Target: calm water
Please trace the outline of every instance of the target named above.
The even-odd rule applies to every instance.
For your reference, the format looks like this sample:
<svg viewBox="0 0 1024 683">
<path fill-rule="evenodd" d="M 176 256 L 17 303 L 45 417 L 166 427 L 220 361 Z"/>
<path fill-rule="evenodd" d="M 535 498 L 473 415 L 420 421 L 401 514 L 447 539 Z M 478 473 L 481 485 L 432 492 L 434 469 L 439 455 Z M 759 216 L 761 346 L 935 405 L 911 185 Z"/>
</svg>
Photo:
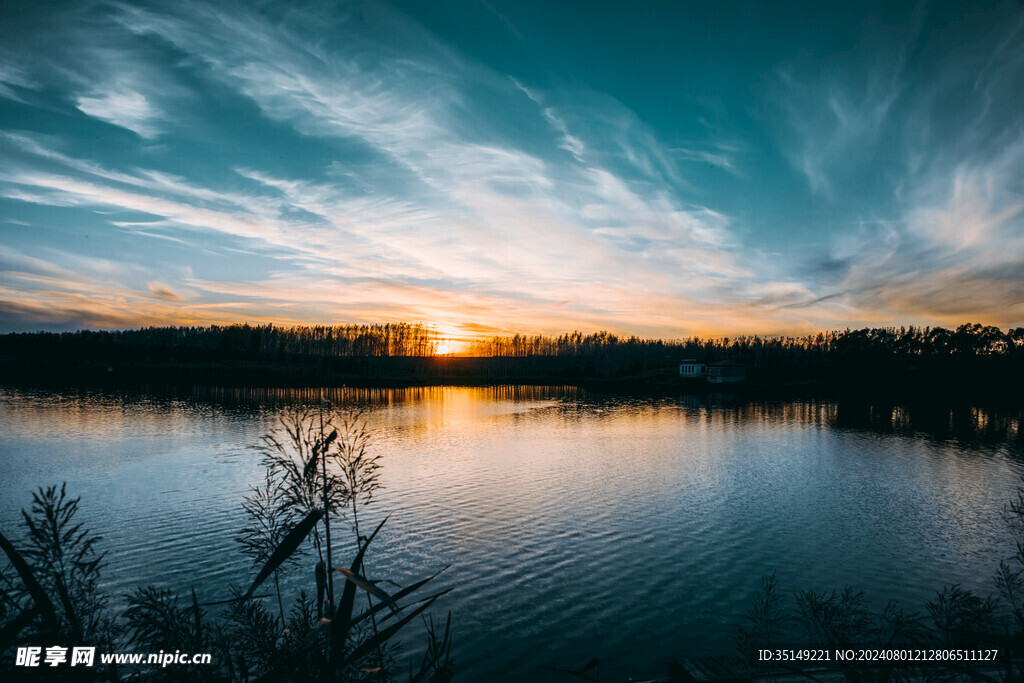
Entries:
<svg viewBox="0 0 1024 683">
<path fill-rule="evenodd" d="M 763 575 L 776 569 L 783 591 L 863 587 L 875 606 L 892 599 L 919 610 L 939 586 L 955 583 L 988 593 L 995 568 L 1013 549 L 1000 514 L 1024 474 L 1020 414 L 957 409 L 850 406 L 826 402 L 736 403 L 727 397 L 636 399 L 593 396 L 571 388 L 331 390 L 331 401 L 369 406 L 376 450 L 384 455 L 383 490 L 368 512 L 368 523 L 392 515 L 371 552 L 370 573 L 404 583 L 451 564 L 437 586 L 456 588 L 442 603 L 453 611 L 456 653 L 461 680 L 548 678 L 539 665 L 578 666 L 596 655 L 608 680 L 660 675 L 671 658 L 726 652 Z M 252 445 L 273 425 L 283 405 L 318 401 L 319 391 L 202 390 L 175 397 L 0 390 L 0 525 L 11 532 L 34 487 L 67 481 L 70 493 L 82 496 L 82 516 L 103 538 L 109 553 L 104 588 L 113 596 L 149 582 L 185 591 L 194 584 L 203 600 L 223 599 L 228 584 L 246 584 L 249 569 L 232 538 L 244 522 L 239 502 L 262 475 Z M 307 575 L 292 574 L 288 590 L 311 585 Z M 420 640 L 410 631 L 410 653 Z"/>
</svg>

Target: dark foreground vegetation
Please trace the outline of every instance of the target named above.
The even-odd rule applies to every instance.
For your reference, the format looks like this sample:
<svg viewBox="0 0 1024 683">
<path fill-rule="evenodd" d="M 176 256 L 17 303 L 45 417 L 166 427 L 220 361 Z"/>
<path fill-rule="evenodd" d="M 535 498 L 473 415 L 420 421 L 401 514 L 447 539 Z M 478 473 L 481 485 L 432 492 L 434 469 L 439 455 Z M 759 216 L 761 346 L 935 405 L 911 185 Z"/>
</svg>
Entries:
<svg viewBox="0 0 1024 683">
<path fill-rule="evenodd" d="M 903 680 L 949 681 L 1024 681 L 1024 488 L 1019 488 L 1017 498 L 1008 505 L 1004 514 L 1016 544 L 1016 554 L 1008 561 L 1001 561 L 993 580 L 993 593 L 979 596 L 956 585 L 941 588 L 934 598 L 916 611 L 892 601 L 880 611 L 869 610 L 865 592 L 848 588 L 833 592 L 798 591 L 788 600 L 779 588 L 774 575 L 762 578 L 762 585 L 744 626 L 739 627 L 736 638 L 738 655 L 731 661 L 742 678 L 760 678 L 796 674 L 800 680 L 814 679 L 813 669 L 841 671 L 845 681 L 876 682 Z M 758 651 L 786 649 L 822 650 L 830 654 L 829 662 L 807 660 L 763 661 Z M 897 654 L 873 660 L 836 661 L 836 650 L 891 652 Z M 923 656 L 937 651 L 954 653 L 948 661 L 906 661 L 906 652 Z M 996 651 L 992 660 L 976 661 Z"/>
<path fill-rule="evenodd" d="M 112 597 L 101 592 L 100 579 L 105 563 L 101 539 L 75 521 L 80 499 L 68 497 L 64 486 L 41 489 L 34 494 L 31 509 L 23 511 L 23 533 L 19 540 L 0 532 L 0 545 L 7 563 L 0 563 L 0 679 L 11 680 L 112 681 L 396 681 L 447 683 L 455 672 L 451 655 L 451 615 L 441 626 L 425 618 L 425 613 L 447 590 L 424 595 L 422 590 L 439 572 L 404 587 L 384 589 L 385 582 L 367 577 L 365 555 L 387 519 L 371 530 L 360 527 L 360 515 L 378 488 L 379 457 L 369 451 L 369 435 L 358 415 L 295 410 L 281 420 L 279 428 L 264 437 L 260 446 L 266 477 L 242 502 L 249 521 L 236 537 L 241 551 L 252 560 L 253 576 L 236 586 L 227 586 L 217 600 L 200 602 L 195 589 L 183 596 L 158 586 L 142 586 L 122 598 L 127 607 L 115 614 Z M 101 653 L 210 653 L 210 664 L 131 665 L 101 662 Z M 424 620 L 427 626 L 425 653 L 415 664 L 403 661 L 392 637 L 413 620 Z M 288 571 L 307 575 L 309 589 L 286 601 L 280 589 L 280 575 Z M 96 647 L 93 665 L 71 666 L 73 647 Z M 25 647 L 43 647 L 36 666 L 18 665 L 16 652 Z M 42 658 L 53 645 L 66 648 L 64 661 L 51 668 Z"/>
<path fill-rule="evenodd" d="M 549 383 L 665 385 L 677 382 L 679 361 L 690 358 L 705 363 L 726 360 L 745 365 L 752 387 L 814 386 L 846 389 L 934 392 L 980 392 L 1012 396 L 1024 374 L 1024 327 L 1005 331 L 995 327 L 967 323 L 954 329 L 910 327 L 834 331 L 799 337 L 744 337 L 713 339 L 660 340 L 618 336 L 607 333 L 500 337 L 475 343 L 468 357 L 434 356 L 438 341 L 435 331 L 421 325 L 392 324 L 300 327 L 250 326 L 170 327 L 120 331 L 81 331 L 70 333 L 27 333 L 0 335 L 0 367 L 9 383 L 137 383 L 316 386 L 341 385 L 379 386 L 454 383 Z"/>
</svg>

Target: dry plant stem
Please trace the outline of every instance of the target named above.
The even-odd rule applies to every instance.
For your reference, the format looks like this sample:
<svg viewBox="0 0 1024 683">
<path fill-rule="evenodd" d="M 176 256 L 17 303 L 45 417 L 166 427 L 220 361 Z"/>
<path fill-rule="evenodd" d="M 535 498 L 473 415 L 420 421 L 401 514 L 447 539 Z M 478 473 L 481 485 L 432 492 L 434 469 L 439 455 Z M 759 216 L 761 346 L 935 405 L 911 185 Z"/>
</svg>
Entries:
<svg viewBox="0 0 1024 683">
<path fill-rule="evenodd" d="M 323 497 L 325 538 L 327 554 L 327 568 L 333 567 L 329 520 L 328 488 L 326 463 L 327 459 L 326 444 L 323 415 L 323 398 L 321 397 L 321 404 L 319 413 L 320 425 L 319 444 L 322 451 L 320 455 L 322 468 L 323 484 Z M 328 570 L 328 602 L 333 613 L 334 608 L 333 571 Z"/>
<path fill-rule="evenodd" d="M 273 573 L 273 577 L 275 586 L 277 600 L 279 605 L 279 610 L 281 622 L 281 628 L 284 629 L 287 622 L 286 622 L 281 592 L 279 582 L 278 572 L 276 569 Z"/>
<path fill-rule="evenodd" d="M 344 476 L 349 495 L 348 503 L 352 513 L 352 527 L 356 537 L 357 552 L 363 551 L 363 538 L 360 530 L 358 514 L 360 497 L 366 504 L 371 501 L 374 493 L 380 486 L 378 480 L 378 457 L 365 458 L 369 440 L 366 423 L 361 412 L 351 412 L 344 417 L 340 427 L 345 438 L 339 440 L 336 454 Z M 371 623 L 375 635 L 379 632 L 375 613 L 371 611 Z M 383 667 L 384 657 L 382 647 L 377 647 L 376 651 L 379 665 Z M 365 591 L 368 603 L 368 608 L 372 610 L 374 604 L 370 592 Z M 357 572 L 366 575 L 364 562 L 360 562 Z"/>
<path fill-rule="evenodd" d="M 320 451 L 325 445 L 315 416 L 304 410 L 296 410 L 280 419 L 278 429 L 287 437 L 281 440 L 273 431 L 263 437 L 262 451 L 267 465 L 283 476 L 287 498 L 287 506 L 306 514 L 315 509 L 328 512 L 338 507 L 340 492 L 336 478 L 322 469 L 315 459 L 323 455 Z M 324 543 L 318 524 L 311 537 L 319 559 L 325 562 Z M 330 426 L 328 421 L 324 420 L 324 432 Z M 330 442 L 331 437 L 327 437 L 325 441 Z"/>
<path fill-rule="evenodd" d="M 362 550 L 363 543 L 359 528 L 358 515 L 358 509 L 356 496 L 352 494 L 351 501 L 353 520 L 353 525 L 355 532 L 357 544 L 357 552 Z M 378 659 L 377 663 L 383 670 L 384 660 L 384 656 L 382 647 L 378 645 L 376 652 Z M 375 613 L 371 611 L 371 622 L 374 634 L 378 634 L 378 626 Z M 373 606 L 372 598 L 369 591 L 365 591 L 368 602 L 368 609 L 372 610 Z M 361 561 L 358 571 L 365 576 L 365 562 Z"/>
</svg>

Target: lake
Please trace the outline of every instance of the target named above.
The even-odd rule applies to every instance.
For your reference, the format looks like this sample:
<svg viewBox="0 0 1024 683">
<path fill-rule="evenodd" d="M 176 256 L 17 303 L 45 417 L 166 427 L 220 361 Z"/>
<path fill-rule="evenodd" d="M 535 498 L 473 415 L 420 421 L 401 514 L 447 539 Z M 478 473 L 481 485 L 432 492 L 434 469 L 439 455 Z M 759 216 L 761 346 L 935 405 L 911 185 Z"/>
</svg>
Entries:
<svg viewBox="0 0 1024 683">
<path fill-rule="evenodd" d="M 368 573 L 404 584 L 451 564 L 435 584 L 455 589 L 434 606 L 435 619 L 452 610 L 459 680 L 568 680 L 539 666 L 577 667 L 599 656 L 603 680 L 662 675 L 669 659 L 732 652 L 733 638 L 764 576 L 775 570 L 782 591 L 864 588 L 873 607 L 897 598 L 906 609 L 921 610 L 937 589 L 953 583 L 988 594 L 998 562 L 1015 552 L 1001 512 L 1020 486 L 1024 464 L 1019 410 L 850 404 L 828 400 L 742 401 L 729 395 L 644 397 L 595 395 L 571 387 L 437 387 L 387 390 L 325 389 L 333 405 L 362 405 L 373 430 L 373 450 L 383 456 L 382 489 L 366 513 L 367 525 L 391 515 L 368 556 Z M 0 389 L 0 526 L 16 537 L 20 508 L 28 506 L 33 488 L 67 481 L 69 493 L 81 496 L 81 519 L 102 536 L 108 554 L 103 587 L 116 603 L 128 589 L 151 583 L 185 592 L 194 586 L 202 600 L 222 599 L 229 585 L 247 585 L 252 571 L 233 538 L 245 521 L 240 501 L 263 476 L 254 446 L 288 404 L 319 404 L 321 390 L 260 390 L 201 388 L 170 394 Z M 287 576 L 288 593 L 311 587 L 311 571 L 303 568 Z M 355 543 L 346 535 L 334 546 L 348 559 Z M 421 631 L 409 632 L 407 654 L 417 654 Z"/>
</svg>

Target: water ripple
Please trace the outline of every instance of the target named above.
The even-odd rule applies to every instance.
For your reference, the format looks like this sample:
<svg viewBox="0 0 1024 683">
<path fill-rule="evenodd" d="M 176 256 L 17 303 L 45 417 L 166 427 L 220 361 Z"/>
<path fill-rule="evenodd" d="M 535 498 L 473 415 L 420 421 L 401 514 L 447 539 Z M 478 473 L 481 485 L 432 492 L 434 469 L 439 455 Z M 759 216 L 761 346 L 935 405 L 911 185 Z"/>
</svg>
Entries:
<svg viewBox="0 0 1024 683">
<path fill-rule="evenodd" d="M 776 570 L 784 591 L 864 587 L 874 606 L 895 598 L 916 609 L 941 585 L 955 583 L 987 592 L 998 560 L 1012 553 L 999 513 L 1021 479 L 1020 415 L 953 411 L 935 417 L 906 409 L 867 410 L 818 401 L 744 404 L 732 400 L 596 398 L 566 388 L 448 388 L 407 390 L 334 390 L 331 401 L 369 405 L 377 449 L 384 455 L 383 488 L 363 524 L 392 515 L 368 559 L 369 571 L 403 584 L 452 564 L 437 580 L 454 618 L 458 665 L 464 680 L 549 680 L 540 665 L 578 666 L 597 655 L 608 679 L 659 675 L 670 658 L 726 651 L 762 576 Z M 0 391 L 0 464 L 5 472 L 0 524 L 13 529 L 33 487 L 66 480 L 73 495 L 82 495 L 82 519 L 103 535 L 108 554 L 103 587 L 119 605 L 125 592 L 150 583 L 185 593 L 195 586 L 201 600 L 223 599 L 229 586 L 248 583 L 252 570 L 233 538 L 244 522 L 240 499 L 261 477 L 258 459 L 249 448 L 290 402 L 316 402 L 318 390 L 210 390 L 186 396 L 154 397 Z M 290 596 L 311 586 L 311 570 L 300 568 L 285 575 L 283 588 Z M 423 630 L 417 625 L 405 636 L 410 656 L 418 653 Z M 355 545 L 342 537 L 335 551 L 345 558 Z"/>
</svg>

